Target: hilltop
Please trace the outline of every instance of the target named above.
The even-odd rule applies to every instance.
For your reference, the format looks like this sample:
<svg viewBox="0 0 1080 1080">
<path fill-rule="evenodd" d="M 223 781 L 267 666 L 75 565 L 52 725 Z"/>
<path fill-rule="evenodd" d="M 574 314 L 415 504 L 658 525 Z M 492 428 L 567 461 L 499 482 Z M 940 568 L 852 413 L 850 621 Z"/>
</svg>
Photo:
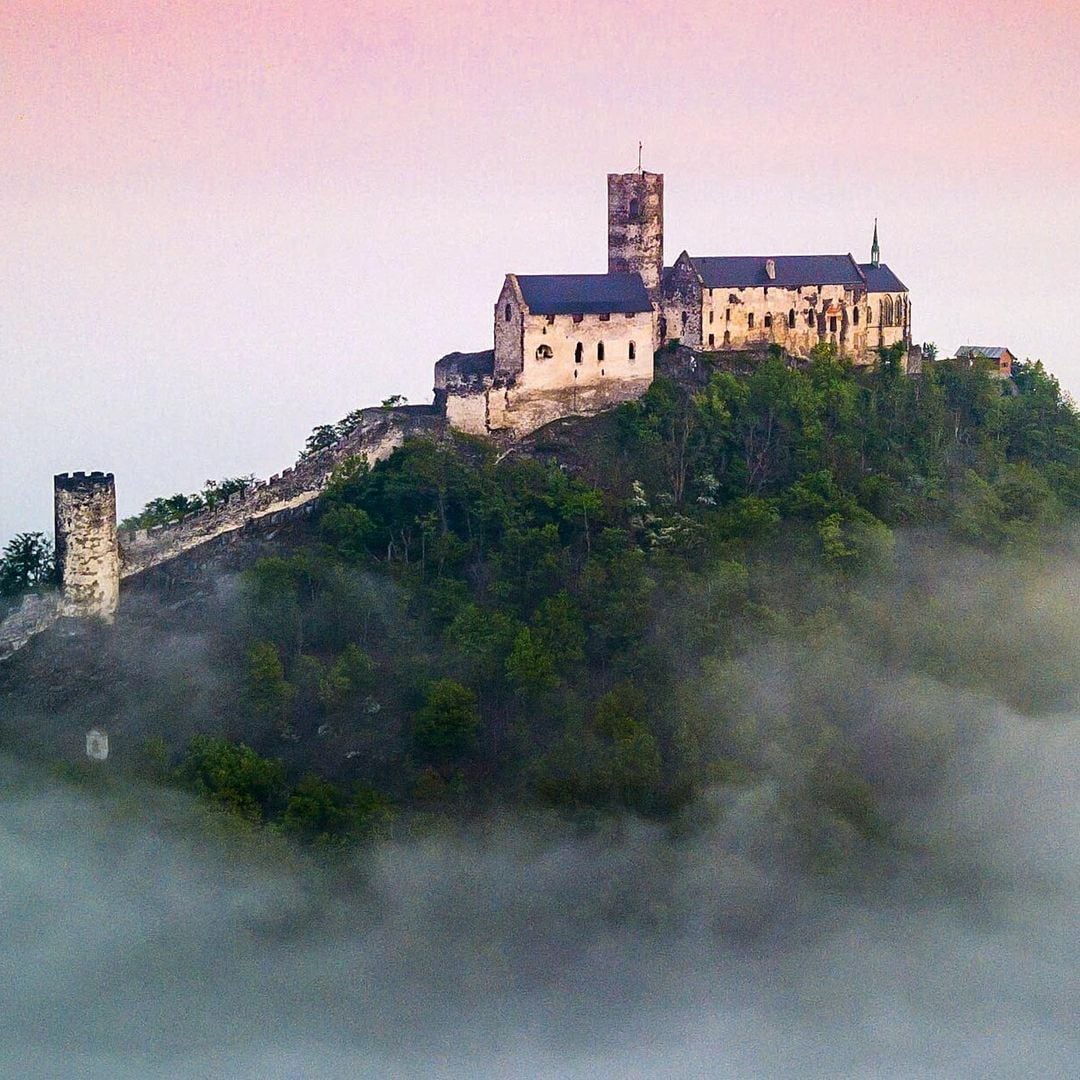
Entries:
<svg viewBox="0 0 1080 1080">
<path fill-rule="evenodd" d="M 1010 391 L 984 367 L 942 363 L 908 377 L 886 356 L 874 370 L 855 369 L 824 349 L 801 365 L 775 355 L 740 373 L 722 358 L 682 349 L 662 354 L 657 378 L 644 396 L 598 416 L 561 419 L 509 447 L 446 430 L 406 440 L 372 468 L 359 459 L 340 463 L 310 514 L 251 524 L 132 579 L 115 625 L 63 624 L 0 667 L 0 733 L 6 748 L 79 767 L 86 729 L 104 727 L 112 740 L 108 770 L 189 785 L 220 805 L 326 840 L 366 833 L 392 816 L 458 815 L 498 802 L 552 805 L 573 813 L 682 814 L 709 790 L 769 775 L 781 743 L 803 763 L 790 795 L 819 843 L 884 843 L 894 794 L 861 756 L 851 704 L 831 690 L 814 703 L 817 664 L 858 662 L 992 693 L 1035 712 L 1061 708 L 1075 698 L 1068 655 L 1029 664 L 1024 613 L 1017 614 L 1010 583 L 1038 574 L 1069 545 L 1080 501 L 1080 416 L 1041 365 L 1018 365 Z M 788 703 L 783 733 L 763 729 L 760 682 L 805 690 L 806 701 Z"/>
</svg>

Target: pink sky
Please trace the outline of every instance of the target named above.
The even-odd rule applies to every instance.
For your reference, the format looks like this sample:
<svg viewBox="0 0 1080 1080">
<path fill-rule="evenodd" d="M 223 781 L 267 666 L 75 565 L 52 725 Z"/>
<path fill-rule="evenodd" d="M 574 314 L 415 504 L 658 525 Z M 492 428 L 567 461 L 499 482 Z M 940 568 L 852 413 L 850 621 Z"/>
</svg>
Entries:
<svg viewBox="0 0 1080 1080">
<path fill-rule="evenodd" d="M 155 495 L 195 487 L 212 475 L 273 472 L 288 464 L 310 427 L 398 391 L 426 401 L 437 356 L 489 344 L 491 307 L 504 272 L 603 270 L 605 172 L 633 167 L 640 137 L 647 167 L 666 173 L 667 254 L 850 252 L 865 260 L 874 216 L 880 217 L 883 258 L 913 290 L 914 336 L 948 350 L 965 341 L 1008 345 L 1021 356 L 1041 356 L 1073 391 L 1080 391 L 1077 306 L 1080 195 L 1080 16 L 1074 3 L 853 3 L 807 4 L 611 3 L 173 3 L 7 0 L 0 10 L 0 284 L 0 429 L 5 435 L 0 491 L 0 543 L 16 530 L 48 527 L 53 471 L 102 468 L 116 472 L 122 513 Z"/>
</svg>

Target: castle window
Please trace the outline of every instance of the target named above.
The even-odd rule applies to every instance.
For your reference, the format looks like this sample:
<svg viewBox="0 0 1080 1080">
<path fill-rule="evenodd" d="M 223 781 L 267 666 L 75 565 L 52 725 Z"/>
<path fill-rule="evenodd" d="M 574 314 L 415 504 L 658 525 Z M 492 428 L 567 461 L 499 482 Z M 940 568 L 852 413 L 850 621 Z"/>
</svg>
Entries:
<svg viewBox="0 0 1080 1080">
<path fill-rule="evenodd" d="M 536 350 L 536 360 L 542 360 L 551 359 L 553 356 L 553 350 L 549 345 L 541 344 Z"/>
<path fill-rule="evenodd" d="M 714 321 L 714 310 L 710 308 L 709 315 L 709 320 L 710 326 Z"/>
<path fill-rule="evenodd" d="M 597 361 L 601 364 L 604 360 L 605 353 L 604 342 L 598 342 L 597 347 Z"/>
<path fill-rule="evenodd" d="M 788 317 L 788 327 L 793 329 L 796 324 L 796 313 L 794 308 L 789 310 Z"/>
<path fill-rule="evenodd" d="M 512 310 L 511 305 L 507 303 L 504 309 L 504 317 L 505 321 L 510 322 L 512 315 Z"/>
<path fill-rule="evenodd" d="M 601 313 L 599 316 L 599 321 L 604 322 L 610 321 L 610 313 Z"/>
<path fill-rule="evenodd" d="M 771 314 L 766 314 L 764 317 L 764 326 L 766 329 L 771 328 L 772 324 L 772 318 Z"/>
<path fill-rule="evenodd" d="M 752 313 L 748 313 L 748 322 L 747 324 L 749 329 L 754 329 L 754 313 L 750 312 Z"/>
<path fill-rule="evenodd" d="M 711 348 L 715 345 L 715 336 L 712 332 L 708 336 L 708 343 Z"/>
<path fill-rule="evenodd" d="M 831 332 L 835 333 L 837 330 L 837 316 L 830 316 L 829 321 L 829 328 Z"/>
<path fill-rule="evenodd" d="M 731 321 L 731 308 L 726 309 L 725 319 L 726 323 Z"/>
<path fill-rule="evenodd" d="M 853 309 L 853 321 L 854 325 L 859 325 L 859 309 L 856 305 Z"/>
<path fill-rule="evenodd" d="M 628 209 L 628 217 L 632 220 L 638 219 L 640 212 L 640 207 L 638 199 L 634 198 L 631 198 Z"/>
<path fill-rule="evenodd" d="M 635 342 L 631 341 L 630 340 L 628 348 L 628 358 L 632 361 L 636 359 L 636 347 Z"/>
<path fill-rule="evenodd" d="M 729 330 L 725 330 L 723 341 L 724 346 L 730 346 L 731 336 Z"/>
<path fill-rule="evenodd" d="M 814 327 L 816 322 L 815 313 L 812 309 L 808 309 L 806 317 L 808 326 Z"/>
<path fill-rule="evenodd" d="M 575 363 L 580 365 L 583 361 L 583 343 L 578 342 L 575 349 Z"/>
<path fill-rule="evenodd" d="M 872 309 L 868 305 L 867 314 L 867 323 L 868 325 L 872 323 Z"/>
</svg>

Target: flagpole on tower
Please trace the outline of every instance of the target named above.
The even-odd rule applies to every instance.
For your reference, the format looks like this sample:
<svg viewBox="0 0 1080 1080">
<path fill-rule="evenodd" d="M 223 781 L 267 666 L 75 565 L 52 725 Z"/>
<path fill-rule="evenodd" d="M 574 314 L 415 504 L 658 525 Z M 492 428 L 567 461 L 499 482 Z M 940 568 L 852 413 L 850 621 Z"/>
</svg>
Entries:
<svg viewBox="0 0 1080 1080">
<path fill-rule="evenodd" d="M 639 141 L 639 154 L 638 169 L 639 173 L 643 173 L 642 164 L 642 143 L 643 142 Z"/>
</svg>

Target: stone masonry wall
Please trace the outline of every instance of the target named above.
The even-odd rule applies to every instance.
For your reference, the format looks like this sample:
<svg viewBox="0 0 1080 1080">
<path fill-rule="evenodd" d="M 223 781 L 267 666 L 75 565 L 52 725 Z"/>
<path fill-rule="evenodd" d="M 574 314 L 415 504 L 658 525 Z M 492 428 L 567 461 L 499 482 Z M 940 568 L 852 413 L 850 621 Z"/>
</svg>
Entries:
<svg viewBox="0 0 1080 1080">
<path fill-rule="evenodd" d="M 120 572 L 117 544 L 115 483 L 112 474 L 75 472 L 54 477 L 55 536 L 56 559 L 62 585 L 62 608 L 65 615 L 97 617 L 112 621 L 118 607 Z"/>
<path fill-rule="evenodd" d="M 315 499 L 326 485 L 335 467 L 348 458 L 362 455 L 372 464 L 385 459 L 409 437 L 422 434 L 442 435 L 446 421 L 429 406 L 407 406 L 393 409 L 375 408 L 363 410 L 360 425 L 338 443 L 306 458 L 296 465 L 211 509 L 189 516 L 178 523 L 120 534 L 121 578 L 130 577 L 260 518 L 299 508 Z"/>
<path fill-rule="evenodd" d="M 0 622 L 0 661 L 5 659 L 28 643 L 33 636 L 47 629 L 61 617 L 61 598 L 58 591 L 40 594 L 32 593 L 23 597 L 21 606 Z"/>
</svg>

